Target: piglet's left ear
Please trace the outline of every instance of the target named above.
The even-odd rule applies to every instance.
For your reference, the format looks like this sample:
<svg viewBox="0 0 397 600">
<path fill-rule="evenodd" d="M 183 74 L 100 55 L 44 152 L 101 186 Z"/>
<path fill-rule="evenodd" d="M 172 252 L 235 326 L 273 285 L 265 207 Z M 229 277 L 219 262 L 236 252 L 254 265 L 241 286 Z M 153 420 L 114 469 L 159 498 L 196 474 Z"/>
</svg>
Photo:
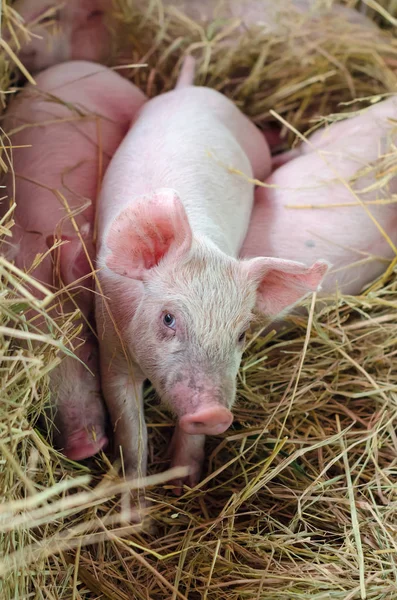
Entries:
<svg viewBox="0 0 397 600">
<path fill-rule="evenodd" d="M 244 267 L 248 269 L 249 276 L 258 284 L 256 310 L 260 313 L 270 316 L 275 316 L 301 299 L 309 292 L 317 290 L 329 267 L 328 263 L 321 261 L 315 262 L 311 267 L 307 267 L 301 263 L 297 262 L 274 258 L 253 258 L 246 262 Z"/>
</svg>

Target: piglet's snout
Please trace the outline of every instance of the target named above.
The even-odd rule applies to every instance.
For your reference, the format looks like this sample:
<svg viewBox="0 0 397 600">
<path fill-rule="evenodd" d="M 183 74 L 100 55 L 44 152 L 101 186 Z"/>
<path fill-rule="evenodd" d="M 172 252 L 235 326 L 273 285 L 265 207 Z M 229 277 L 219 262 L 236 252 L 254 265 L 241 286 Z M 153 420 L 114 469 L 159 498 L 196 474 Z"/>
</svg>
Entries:
<svg viewBox="0 0 397 600">
<path fill-rule="evenodd" d="M 215 406 L 211 407 L 208 407 L 191 414 L 187 414 L 180 418 L 179 424 L 182 430 L 187 434 L 212 435 L 220 434 L 224 432 L 229 428 L 233 421 L 233 415 L 229 410 L 222 406 Z"/>
</svg>

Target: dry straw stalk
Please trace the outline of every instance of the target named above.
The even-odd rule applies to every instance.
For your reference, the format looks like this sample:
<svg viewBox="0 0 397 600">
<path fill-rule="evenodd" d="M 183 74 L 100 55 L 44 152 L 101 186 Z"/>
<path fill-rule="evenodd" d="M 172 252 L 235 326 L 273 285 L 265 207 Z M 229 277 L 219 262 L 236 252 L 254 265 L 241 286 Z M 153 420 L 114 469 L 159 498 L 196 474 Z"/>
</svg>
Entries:
<svg viewBox="0 0 397 600">
<path fill-rule="evenodd" d="M 148 482 L 152 527 L 145 529 L 126 521 L 120 505 L 125 486 L 104 454 L 82 466 L 66 460 L 49 446 L 36 424 L 47 395 L 46 376 L 59 359 L 57 349 L 63 347 L 71 351 L 78 336 L 72 316 L 48 317 L 48 333 L 37 340 L 36 326 L 25 317 L 32 303 L 45 313 L 56 298 L 50 293 L 42 307 L 29 294 L 29 278 L 3 259 L 0 263 L 0 488 L 4 499 L 0 507 L 0 598 L 71 600 L 115 599 L 299 600 L 305 598 L 319 600 L 392 599 L 397 597 L 397 437 L 395 431 L 397 420 L 397 283 L 393 264 L 384 277 L 359 297 L 336 297 L 314 312 L 314 300 L 306 302 L 308 317 L 291 317 L 287 331 L 262 337 L 252 332 L 239 376 L 239 396 L 234 427 L 221 437 L 209 439 L 204 479 L 197 489 L 175 499 L 159 474 L 168 466 L 163 458 L 170 438 L 171 421 L 147 390 L 151 478 Z M 198 83 L 212 86 L 230 96 L 261 127 L 283 119 L 286 146 L 318 122 L 336 120 L 340 112 L 361 108 L 356 99 L 397 92 L 396 1 L 365 0 L 369 16 L 385 28 L 378 38 L 334 17 L 323 24 L 318 38 L 318 24 L 287 11 L 271 34 L 257 28 L 237 35 L 233 23 L 199 26 L 176 11 L 164 12 L 158 0 L 150 2 L 147 12 L 134 8 L 131 0 L 115 0 L 112 22 L 115 32 L 114 64 L 149 66 L 127 68 L 128 76 L 151 96 L 173 86 L 182 56 L 192 50 L 199 59 Z M 0 81 L 3 106 L 12 90 L 14 56 L 3 43 L 0 52 Z M 4 5 L 3 21 L 20 37 L 27 34 L 8 5 Z M 1 169 L 10 168 L 7 136 L 2 137 Z M 7 239 L 12 223 L 12 209 L 0 225 L 2 235 Z M 396 152 L 387 165 L 388 174 L 396 174 Z M 379 185 L 387 185 L 388 177 L 379 179 Z"/>
</svg>

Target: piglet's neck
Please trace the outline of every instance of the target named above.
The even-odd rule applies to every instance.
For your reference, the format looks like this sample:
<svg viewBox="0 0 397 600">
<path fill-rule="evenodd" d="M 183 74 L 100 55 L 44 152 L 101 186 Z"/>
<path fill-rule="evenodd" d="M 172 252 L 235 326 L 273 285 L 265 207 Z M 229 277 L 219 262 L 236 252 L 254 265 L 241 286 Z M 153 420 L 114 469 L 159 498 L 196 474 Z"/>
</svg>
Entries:
<svg viewBox="0 0 397 600">
<path fill-rule="evenodd" d="M 236 256 L 237 252 L 233 245 L 219 226 L 210 220 L 202 218 L 191 219 L 188 209 L 187 211 L 188 216 L 193 232 L 194 238 L 199 242 L 200 246 L 207 246 L 212 249 L 217 249 L 229 256 Z"/>
<path fill-rule="evenodd" d="M 215 247 L 227 255 L 237 257 L 239 250 L 239 245 L 240 241 L 233 231 L 233 220 L 230 220 L 228 215 L 224 215 L 224 207 L 217 206 L 213 196 L 213 190 L 201 182 L 201 186 L 197 181 L 196 174 L 192 171 L 190 179 L 185 176 L 185 180 L 175 188 L 181 199 L 185 209 L 193 235 L 196 239 L 200 239 L 201 244 L 205 243 L 212 248 Z"/>
<path fill-rule="evenodd" d="M 200 245 L 206 244 L 212 248 L 215 247 L 227 255 L 236 257 L 239 251 L 238 241 L 231 231 L 227 224 L 227 216 L 221 217 L 220 212 L 216 207 L 210 193 L 206 193 L 204 189 L 200 189 L 194 172 L 190 180 L 185 174 L 184 181 L 179 185 L 174 181 L 169 181 L 165 178 L 159 180 L 156 186 L 151 186 L 143 185 L 138 195 L 145 195 L 150 196 L 156 190 L 162 188 L 168 188 L 175 189 L 182 201 L 193 233 L 193 237 L 200 240 Z"/>
</svg>

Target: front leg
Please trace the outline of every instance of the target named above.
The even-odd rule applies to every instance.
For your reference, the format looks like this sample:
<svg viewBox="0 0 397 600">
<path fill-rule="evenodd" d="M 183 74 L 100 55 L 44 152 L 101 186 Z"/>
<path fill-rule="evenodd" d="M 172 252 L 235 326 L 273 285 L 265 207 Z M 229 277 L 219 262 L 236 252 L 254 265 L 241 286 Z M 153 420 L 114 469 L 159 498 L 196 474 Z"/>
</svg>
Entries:
<svg viewBox="0 0 397 600">
<path fill-rule="evenodd" d="M 185 433 L 177 423 L 175 428 L 170 448 L 171 454 L 171 467 L 181 466 L 189 468 L 189 475 L 185 478 L 188 484 L 193 488 L 199 482 L 204 460 L 204 453 L 205 435 L 193 435 Z M 174 482 L 175 486 L 174 492 L 178 495 L 182 492 L 183 479 L 179 479 Z"/>
<path fill-rule="evenodd" d="M 130 478 L 144 477 L 146 473 L 147 461 L 147 431 L 144 417 L 143 396 L 143 387 L 144 377 L 138 366 L 128 362 L 119 348 L 116 354 L 109 350 L 115 346 L 105 336 L 100 344 L 102 389 L 110 415 L 115 439 L 115 446 L 117 454 L 121 456 L 126 475 Z"/>
</svg>

